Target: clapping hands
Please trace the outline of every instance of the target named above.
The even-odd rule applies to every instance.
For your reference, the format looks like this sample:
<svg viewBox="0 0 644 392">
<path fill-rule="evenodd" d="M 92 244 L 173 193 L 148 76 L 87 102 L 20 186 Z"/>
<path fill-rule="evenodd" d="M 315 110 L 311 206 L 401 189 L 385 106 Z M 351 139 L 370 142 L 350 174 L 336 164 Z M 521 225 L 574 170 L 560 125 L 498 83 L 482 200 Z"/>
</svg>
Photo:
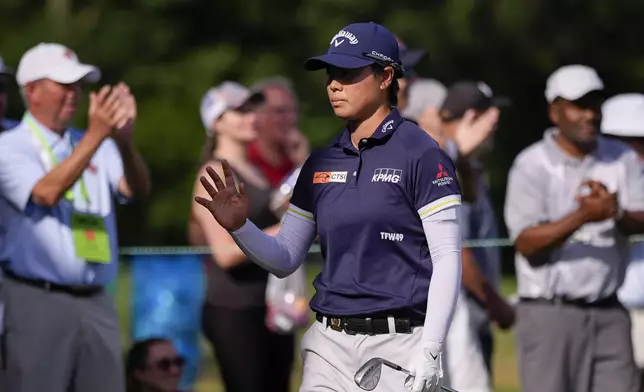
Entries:
<svg viewBox="0 0 644 392">
<path fill-rule="evenodd" d="M 98 92 L 91 92 L 89 97 L 90 101 L 89 110 L 89 132 L 93 132 L 98 134 L 102 137 L 107 137 L 112 136 L 118 140 L 130 142 L 133 134 L 134 125 L 137 115 L 136 101 L 128 86 L 122 82 L 115 86 L 104 85 Z"/>
</svg>

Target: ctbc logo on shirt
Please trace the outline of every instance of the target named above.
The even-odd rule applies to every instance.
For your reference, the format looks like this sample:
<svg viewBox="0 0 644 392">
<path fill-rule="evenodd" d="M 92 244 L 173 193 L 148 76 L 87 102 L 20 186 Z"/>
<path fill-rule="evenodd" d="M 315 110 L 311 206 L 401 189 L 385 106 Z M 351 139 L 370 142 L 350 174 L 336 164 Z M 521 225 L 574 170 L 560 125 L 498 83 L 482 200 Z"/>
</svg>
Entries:
<svg viewBox="0 0 644 392">
<path fill-rule="evenodd" d="M 441 186 L 445 186 L 451 184 L 454 180 L 444 167 L 443 164 L 439 163 L 438 166 L 438 171 L 436 175 L 436 179 L 431 183 L 434 185 Z"/>
<path fill-rule="evenodd" d="M 381 182 L 398 183 L 401 179 L 402 174 L 402 170 L 398 169 L 384 168 L 375 169 L 371 182 Z"/>
<path fill-rule="evenodd" d="M 328 172 L 315 172 L 313 178 L 313 184 L 336 183 L 346 183 L 347 179 L 347 171 L 330 171 Z"/>
<path fill-rule="evenodd" d="M 380 232 L 381 239 L 384 240 L 399 242 L 403 241 L 404 237 L 405 236 L 401 233 L 396 233 Z"/>
</svg>

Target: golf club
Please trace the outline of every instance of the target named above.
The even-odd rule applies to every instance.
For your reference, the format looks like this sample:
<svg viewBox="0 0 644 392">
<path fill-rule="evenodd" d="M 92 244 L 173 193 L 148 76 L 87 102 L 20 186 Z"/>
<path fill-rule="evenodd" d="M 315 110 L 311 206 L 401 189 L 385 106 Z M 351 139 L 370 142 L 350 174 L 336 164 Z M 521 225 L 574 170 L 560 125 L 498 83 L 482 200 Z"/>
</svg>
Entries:
<svg viewBox="0 0 644 392">
<path fill-rule="evenodd" d="M 411 375 L 409 371 L 401 366 L 382 358 L 374 357 L 363 364 L 354 376 L 355 383 L 362 389 L 368 391 L 374 390 L 378 384 L 380 379 L 383 365 L 397 371 L 400 371 L 408 375 Z M 442 390 L 446 392 L 457 392 L 456 390 L 442 385 Z"/>
</svg>

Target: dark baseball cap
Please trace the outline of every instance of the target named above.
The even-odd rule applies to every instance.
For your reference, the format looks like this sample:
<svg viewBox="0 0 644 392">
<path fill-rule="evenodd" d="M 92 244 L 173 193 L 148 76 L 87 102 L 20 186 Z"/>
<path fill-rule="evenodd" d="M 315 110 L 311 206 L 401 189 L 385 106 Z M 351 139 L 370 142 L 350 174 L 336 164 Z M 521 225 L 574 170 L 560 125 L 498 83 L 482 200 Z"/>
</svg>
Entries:
<svg viewBox="0 0 644 392">
<path fill-rule="evenodd" d="M 8 67 L 5 63 L 2 57 L 0 55 L 0 75 L 13 75 L 14 72 L 13 68 Z"/>
<path fill-rule="evenodd" d="M 401 61 L 406 70 L 410 70 L 415 67 L 427 55 L 427 51 L 422 49 L 412 49 L 408 48 L 406 44 L 399 39 L 398 38 L 400 57 Z"/>
<path fill-rule="evenodd" d="M 509 106 L 512 102 L 506 97 L 498 96 L 494 96 L 491 88 L 486 84 L 482 82 L 466 81 L 461 81 L 450 86 L 441 107 L 441 116 L 445 121 L 454 120 L 463 117 L 466 111 L 472 109 L 482 111 L 492 107 L 500 108 Z"/>
<path fill-rule="evenodd" d="M 323 69 L 329 66 L 347 69 L 355 69 L 374 64 L 378 64 L 382 66 L 393 66 L 396 76 L 402 76 L 404 71 L 400 56 L 398 42 L 392 33 L 384 27 L 373 22 L 366 23 L 356 23 L 346 26 L 333 36 L 326 54 L 307 59 L 304 63 L 304 69 L 311 71 Z"/>
</svg>

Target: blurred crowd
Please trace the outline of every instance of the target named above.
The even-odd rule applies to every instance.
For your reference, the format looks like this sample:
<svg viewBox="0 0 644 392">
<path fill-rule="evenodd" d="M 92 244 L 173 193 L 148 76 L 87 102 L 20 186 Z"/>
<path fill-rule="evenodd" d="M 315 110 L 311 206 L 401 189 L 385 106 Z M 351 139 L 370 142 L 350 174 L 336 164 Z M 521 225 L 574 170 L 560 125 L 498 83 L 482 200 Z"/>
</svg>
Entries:
<svg viewBox="0 0 644 392">
<path fill-rule="evenodd" d="M 416 66 L 426 54 L 398 41 L 405 73 L 399 84 L 398 108 L 407 120 L 415 122 L 440 144 L 456 164 L 464 205 L 463 239 L 474 240 L 499 238 L 501 214 L 516 247 L 517 297 L 508 299 L 500 293 L 501 255 L 497 246 L 463 248 L 462 290 L 448 337 L 444 368 L 447 384 L 462 392 L 493 391 L 494 325 L 504 330 L 515 327 L 520 377 L 523 391 L 638 391 L 644 369 L 644 247 L 627 239 L 644 231 L 644 95 L 630 93 L 606 98 L 601 78 L 590 66 L 570 65 L 558 68 L 544 84 L 544 95 L 552 127 L 544 132 L 544 138 L 519 153 L 509 173 L 504 211 L 494 211 L 484 161 L 491 159 L 500 115 L 513 108 L 510 98 L 499 96 L 483 81 L 463 79 L 448 86 L 417 74 Z M 109 190 L 99 190 L 96 211 L 106 217 L 114 212 L 108 196 L 146 197 L 150 187 L 148 171 L 131 138 L 136 118 L 136 102 L 126 85 L 109 86 L 91 95 L 87 135 L 101 137 L 95 146 L 75 155 L 87 140 L 66 136 L 66 123 L 74 117 L 81 93 L 80 84 L 98 81 L 98 68 L 80 62 L 70 49 L 58 44 L 41 44 L 29 50 L 14 70 L 0 60 L 0 260 L 4 273 L 0 293 L 0 382 L 16 391 L 57 390 L 107 390 L 123 380 L 129 391 L 178 392 L 185 360 L 163 335 L 132 344 L 121 372 L 119 364 L 104 366 L 107 356 L 121 355 L 114 310 L 106 309 L 100 287 L 115 276 L 102 265 L 71 278 L 56 265 L 32 261 L 65 250 L 53 244 L 49 247 L 28 245 L 32 241 L 66 229 L 75 246 L 101 258 L 103 250 L 78 242 L 73 223 L 66 222 L 63 229 L 47 224 L 46 217 L 55 215 L 58 201 L 68 198 L 65 190 L 75 183 L 71 204 L 84 203 L 94 209 L 93 176 L 105 169 Z M 307 281 L 302 270 L 287 279 L 276 279 L 247 259 L 226 230 L 193 202 L 187 228 L 190 245 L 209 247 L 213 251 L 205 259 L 207 284 L 201 329 L 212 347 L 227 392 L 290 391 L 297 331 L 308 324 Z M 312 150 L 298 126 L 300 113 L 296 89 L 286 76 L 274 76 L 247 86 L 228 80 L 206 90 L 197 112 L 204 126 L 204 142 L 192 196 L 205 196 L 198 180 L 208 165 L 220 171 L 219 161 L 227 159 L 251 204 L 250 219 L 266 233 L 277 234 L 299 169 Z M 112 224 L 85 223 L 79 236 L 116 235 Z M 23 119 L 4 118 L 8 99 L 22 99 L 26 108 Z M 39 186 L 50 210 L 40 212 L 30 207 L 29 192 Z M 8 84 L 17 82 L 23 97 L 7 97 Z M 30 170 L 57 175 L 44 184 Z M 45 368 L 53 361 L 60 361 L 59 374 Z M 43 151 L 27 149 L 31 136 Z M 44 335 L 32 325 L 53 327 Z M 115 239 L 105 249 L 117 252 Z M 123 113 L 112 123 L 108 114 Z M 22 257 L 20 246 L 33 248 Z M 68 137 L 71 148 L 60 147 Z M 88 350 L 80 362 L 78 351 Z M 115 144 L 100 143 L 114 137 Z M 19 267 L 15 260 L 27 260 Z"/>
</svg>

